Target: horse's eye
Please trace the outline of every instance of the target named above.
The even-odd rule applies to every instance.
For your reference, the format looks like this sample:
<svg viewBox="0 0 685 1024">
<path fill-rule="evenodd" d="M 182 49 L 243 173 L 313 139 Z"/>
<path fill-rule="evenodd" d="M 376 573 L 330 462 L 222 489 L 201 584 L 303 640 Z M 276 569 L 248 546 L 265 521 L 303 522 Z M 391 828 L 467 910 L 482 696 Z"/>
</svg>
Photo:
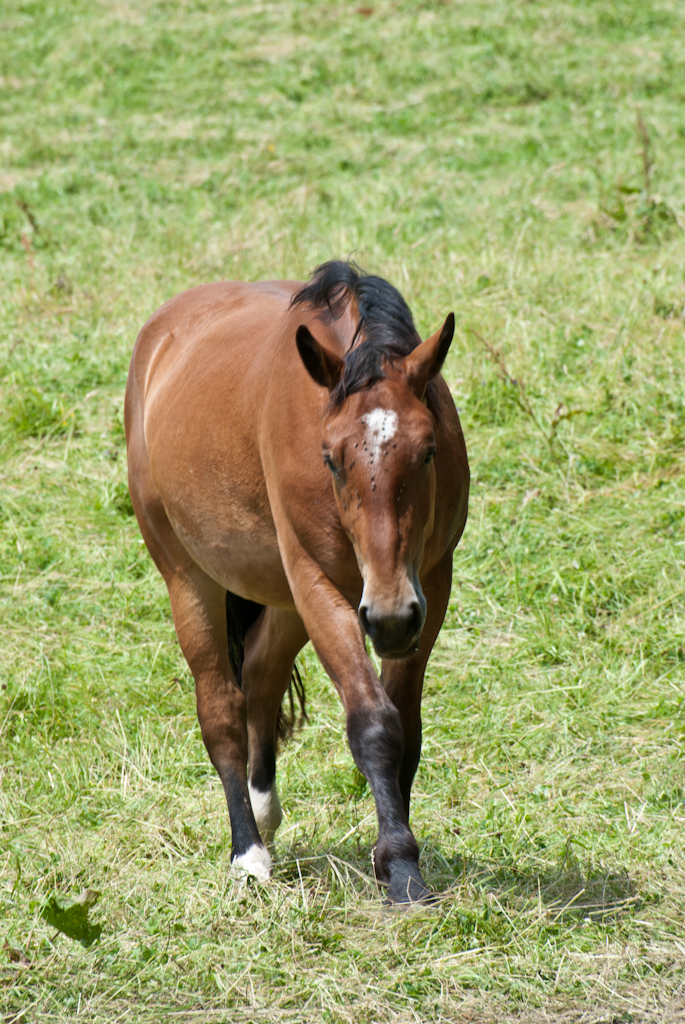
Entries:
<svg viewBox="0 0 685 1024">
<path fill-rule="evenodd" d="M 336 473 L 337 469 L 332 460 L 330 454 L 326 453 L 323 457 L 324 463 L 331 472 Z"/>
<path fill-rule="evenodd" d="M 426 453 L 424 460 L 424 465 L 427 466 L 432 462 L 435 454 L 435 449 L 433 448 Z"/>
</svg>

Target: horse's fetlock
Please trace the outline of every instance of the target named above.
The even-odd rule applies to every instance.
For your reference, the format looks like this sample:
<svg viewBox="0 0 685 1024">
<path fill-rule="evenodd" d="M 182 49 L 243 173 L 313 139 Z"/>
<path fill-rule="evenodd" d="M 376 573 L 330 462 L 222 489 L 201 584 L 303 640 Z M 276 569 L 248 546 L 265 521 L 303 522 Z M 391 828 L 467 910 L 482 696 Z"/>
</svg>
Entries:
<svg viewBox="0 0 685 1024">
<path fill-rule="evenodd" d="M 377 878 L 382 881 L 391 879 L 394 865 L 402 863 L 410 862 L 418 866 L 419 852 L 418 845 L 412 833 L 407 829 L 380 837 L 374 851 L 374 865 Z"/>
</svg>

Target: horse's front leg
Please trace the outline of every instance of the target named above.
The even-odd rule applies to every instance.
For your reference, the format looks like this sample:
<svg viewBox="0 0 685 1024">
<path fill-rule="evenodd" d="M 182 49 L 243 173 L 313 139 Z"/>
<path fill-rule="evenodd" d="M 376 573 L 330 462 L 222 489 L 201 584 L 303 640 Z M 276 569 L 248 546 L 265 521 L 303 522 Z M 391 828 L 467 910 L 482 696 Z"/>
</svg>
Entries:
<svg viewBox="0 0 685 1024">
<path fill-rule="evenodd" d="M 383 660 L 381 678 L 384 689 L 398 710 L 403 730 L 404 746 L 399 772 L 399 783 L 406 813 L 409 819 L 411 787 L 420 760 L 422 736 L 421 703 L 423 684 L 426 666 L 444 619 L 448 604 L 452 580 L 452 556 L 451 551 L 421 582 L 427 605 L 427 614 L 417 653 L 409 658 L 397 660 Z"/>
<path fill-rule="evenodd" d="M 404 754 L 404 738 L 400 714 L 380 686 L 370 686 L 365 671 L 357 674 L 350 672 L 338 677 L 347 716 L 347 732 L 351 751 L 358 767 L 367 779 L 375 800 L 379 825 L 379 834 L 374 853 L 374 866 L 377 879 L 387 884 L 387 898 L 393 904 L 427 900 L 431 895 L 425 884 L 418 865 L 419 847 L 410 829 L 400 782 L 400 775 Z M 371 667 L 374 683 L 379 682 Z M 328 659 L 321 653 L 322 659 L 326 665 Z"/>
<path fill-rule="evenodd" d="M 419 851 L 417 843 L 409 827 L 399 779 L 404 749 L 403 731 L 400 713 L 383 688 L 366 651 L 364 639 L 356 611 L 324 575 L 316 564 L 303 555 L 288 566 L 288 575 L 299 612 L 322 664 L 337 688 L 345 708 L 348 740 L 355 763 L 368 781 L 377 809 L 379 833 L 375 851 L 375 868 L 378 879 L 386 884 L 388 900 L 394 904 L 427 900 L 431 895 L 425 884 L 418 866 Z"/>
</svg>

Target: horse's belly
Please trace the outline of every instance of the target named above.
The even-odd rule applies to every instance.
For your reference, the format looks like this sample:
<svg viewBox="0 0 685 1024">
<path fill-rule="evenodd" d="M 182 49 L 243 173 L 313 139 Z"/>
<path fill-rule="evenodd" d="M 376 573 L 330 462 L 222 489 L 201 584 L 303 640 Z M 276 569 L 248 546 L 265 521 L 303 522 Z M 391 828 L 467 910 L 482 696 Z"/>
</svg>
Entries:
<svg viewBox="0 0 685 1024">
<path fill-rule="evenodd" d="M 176 535 L 198 566 L 209 576 L 232 593 L 258 603 L 278 607 L 293 608 L 294 604 L 284 571 L 273 526 L 270 530 L 263 522 L 246 520 L 244 515 L 241 523 L 222 520 L 207 521 L 206 516 L 201 523 L 190 513 L 181 517 L 167 510 L 167 514 Z"/>
</svg>

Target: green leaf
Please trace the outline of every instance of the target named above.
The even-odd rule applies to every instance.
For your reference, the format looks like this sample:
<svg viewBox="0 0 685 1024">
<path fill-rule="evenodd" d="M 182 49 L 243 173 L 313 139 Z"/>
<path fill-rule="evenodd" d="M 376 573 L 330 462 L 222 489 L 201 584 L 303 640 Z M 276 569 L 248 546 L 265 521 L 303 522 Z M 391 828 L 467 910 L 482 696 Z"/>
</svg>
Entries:
<svg viewBox="0 0 685 1024">
<path fill-rule="evenodd" d="M 100 897 L 100 892 L 93 890 L 89 890 L 75 900 L 67 900 L 55 894 L 50 897 L 44 905 L 41 911 L 41 916 L 52 927 L 87 947 L 100 938 L 103 926 L 91 923 L 88 919 L 89 912 Z"/>
</svg>

